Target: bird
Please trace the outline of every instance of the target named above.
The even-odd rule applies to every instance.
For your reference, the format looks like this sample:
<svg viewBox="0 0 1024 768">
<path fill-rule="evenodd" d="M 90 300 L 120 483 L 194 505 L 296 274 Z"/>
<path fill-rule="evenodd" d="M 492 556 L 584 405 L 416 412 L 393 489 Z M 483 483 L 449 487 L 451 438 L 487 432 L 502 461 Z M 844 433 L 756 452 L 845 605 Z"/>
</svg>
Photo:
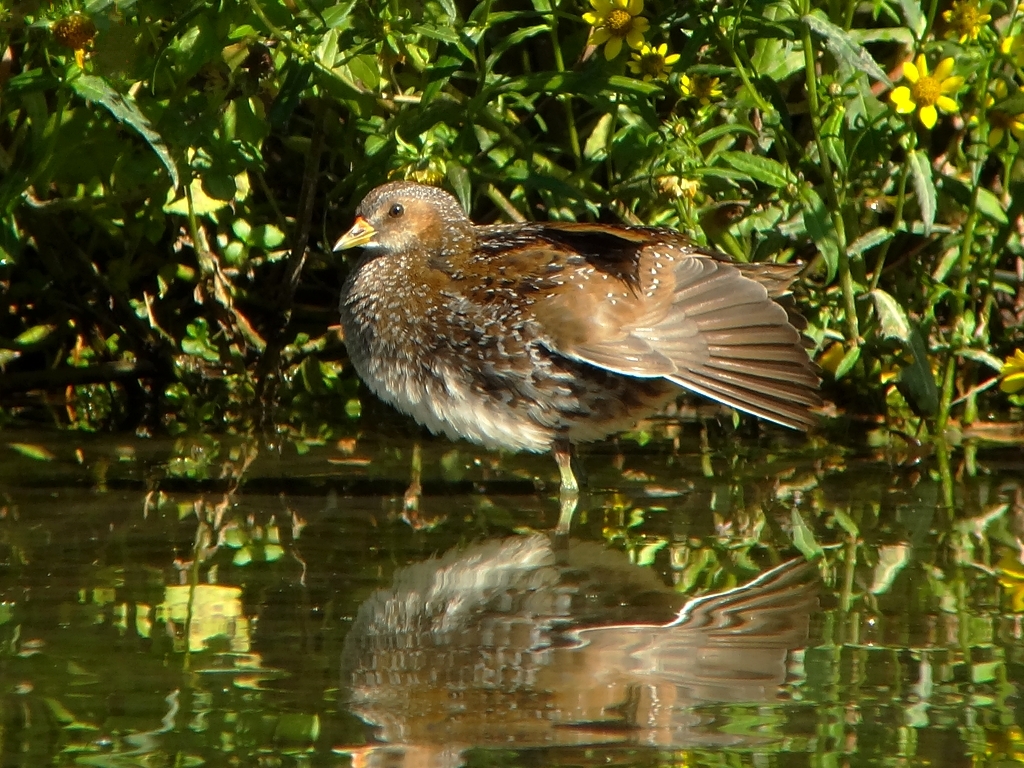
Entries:
<svg viewBox="0 0 1024 768">
<path fill-rule="evenodd" d="M 815 566 L 800 558 L 783 562 L 738 587 L 689 599 L 665 584 L 653 570 L 633 564 L 625 553 L 594 542 L 536 533 L 481 541 L 402 568 L 394 576 L 392 587 L 374 590 L 358 608 L 342 647 L 341 702 L 375 730 L 376 747 L 405 751 L 406 760 L 367 761 L 363 764 L 460 765 L 463 750 L 478 746 L 508 748 L 609 743 L 650 744 L 676 748 L 742 742 L 744 730 L 729 727 L 749 714 L 781 700 L 782 686 L 795 678 L 791 652 L 808 647 L 812 616 L 820 610 L 820 584 Z M 707 716 L 718 705 L 721 717 Z"/>
<path fill-rule="evenodd" d="M 628 430 L 675 399 L 681 388 L 786 427 L 805 431 L 816 423 L 819 378 L 790 311 L 780 303 L 799 274 L 800 265 L 735 262 L 723 253 L 701 247 L 680 232 L 667 228 L 575 222 L 475 224 L 452 195 L 439 187 L 394 180 L 372 189 L 358 205 L 353 225 L 335 242 L 335 252 L 362 246 L 363 253 L 341 286 L 340 321 L 352 366 L 373 393 L 434 433 L 496 449 L 553 453 L 559 469 L 561 494 L 575 497 L 579 489 L 571 464 L 572 447 Z"/>
</svg>

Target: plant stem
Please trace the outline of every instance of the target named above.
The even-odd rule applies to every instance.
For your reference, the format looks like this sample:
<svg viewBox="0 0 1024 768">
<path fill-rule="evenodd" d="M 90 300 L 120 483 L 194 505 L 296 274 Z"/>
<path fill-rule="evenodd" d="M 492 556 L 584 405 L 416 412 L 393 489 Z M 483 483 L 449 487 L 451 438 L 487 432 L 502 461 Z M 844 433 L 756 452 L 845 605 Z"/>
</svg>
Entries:
<svg viewBox="0 0 1024 768">
<path fill-rule="evenodd" d="M 974 271 L 971 262 L 975 230 L 979 216 L 978 204 L 981 188 L 979 181 L 986 154 L 981 148 L 987 148 L 988 127 L 985 104 L 982 99 L 978 106 L 978 126 L 975 143 L 972 147 L 971 169 L 972 193 L 966 218 L 957 266 L 958 280 L 953 296 L 953 322 L 954 326 L 944 372 L 939 411 L 936 426 L 936 433 L 942 436 L 948 424 L 955 386 L 957 358 L 958 349 L 970 342 L 962 336 L 963 315 L 967 307 L 967 295 Z M 991 62 L 979 71 L 977 93 L 986 94 Z"/>
<path fill-rule="evenodd" d="M 906 199 L 906 186 L 910 170 L 910 157 L 916 146 L 917 133 L 910 130 L 908 143 L 897 186 L 897 194 L 893 220 L 889 230 L 893 236 L 880 247 L 870 283 L 870 290 L 877 288 L 890 247 L 903 222 L 903 215 Z"/>
<path fill-rule="evenodd" d="M 577 169 L 582 164 L 582 155 L 579 137 L 572 105 L 572 97 L 568 93 L 559 97 L 565 111 L 571 151 L 576 162 Z M 565 72 L 564 62 L 557 30 L 557 15 L 552 12 L 550 34 L 556 69 L 560 74 Z"/>
<path fill-rule="evenodd" d="M 856 293 L 849 262 L 841 197 L 836 187 L 833 169 L 821 135 L 821 107 L 818 96 L 815 53 L 809 25 L 803 24 L 803 46 L 808 109 L 827 197 L 831 211 L 830 217 L 832 221 L 839 252 L 838 272 L 843 299 L 847 339 L 855 346 L 859 345 L 860 336 L 856 305 Z M 810 11 L 809 0 L 803 0 L 803 11 L 806 16 Z"/>
</svg>

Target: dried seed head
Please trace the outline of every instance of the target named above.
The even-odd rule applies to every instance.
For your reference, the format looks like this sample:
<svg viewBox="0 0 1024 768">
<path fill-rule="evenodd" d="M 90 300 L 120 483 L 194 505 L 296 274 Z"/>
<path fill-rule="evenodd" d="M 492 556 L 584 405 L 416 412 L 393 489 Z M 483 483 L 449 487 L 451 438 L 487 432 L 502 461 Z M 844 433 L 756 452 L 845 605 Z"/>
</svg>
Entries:
<svg viewBox="0 0 1024 768">
<path fill-rule="evenodd" d="M 96 34 L 96 27 L 90 18 L 82 14 L 76 13 L 60 19 L 52 27 L 54 37 L 58 43 L 73 50 L 81 50 L 92 41 Z"/>
</svg>

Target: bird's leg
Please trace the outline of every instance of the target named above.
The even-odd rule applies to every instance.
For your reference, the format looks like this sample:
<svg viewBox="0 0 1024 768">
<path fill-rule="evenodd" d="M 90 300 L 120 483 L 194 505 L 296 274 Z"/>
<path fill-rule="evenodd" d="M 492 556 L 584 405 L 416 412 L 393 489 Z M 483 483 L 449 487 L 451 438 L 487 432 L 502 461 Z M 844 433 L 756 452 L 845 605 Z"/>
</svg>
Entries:
<svg viewBox="0 0 1024 768">
<path fill-rule="evenodd" d="M 560 490 L 562 494 L 570 493 L 578 495 L 579 491 L 579 486 L 571 467 L 573 453 L 571 444 L 566 441 L 559 440 L 555 442 L 552 450 L 560 472 Z"/>
<path fill-rule="evenodd" d="M 573 453 L 571 445 L 568 441 L 557 441 L 552 448 L 560 473 L 560 516 L 556 531 L 557 535 L 567 536 L 571 525 L 572 518 L 578 504 L 579 496 L 579 486 L 571 466 Z"/>
<path fill-rule="evenodd" d="M 417 440 L 413 446 L 411 465 L 411 474 L 410 483 L 404 495 L 403 502 L 403 516 L 408 520 L 418 517 L 420 500 L 422 492 L 421 479 L 422 462 L 420 445 Z"/>
<path fill-rule="evenodd" d="M 568 493 L 562 490 L 560 494 L 560 514 L 558 523 L 555 530 L 556 537 L 567 537 L 570 531 L 572 520 L 578 504 L 579 498 L 578 492 L 574 493 Z"/>
</svg>

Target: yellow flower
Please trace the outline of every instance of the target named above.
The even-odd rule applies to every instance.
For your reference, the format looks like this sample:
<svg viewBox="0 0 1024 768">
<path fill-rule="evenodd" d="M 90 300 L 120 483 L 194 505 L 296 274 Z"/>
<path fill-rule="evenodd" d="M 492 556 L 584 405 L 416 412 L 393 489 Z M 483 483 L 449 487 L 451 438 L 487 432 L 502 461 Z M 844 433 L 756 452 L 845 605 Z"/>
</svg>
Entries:
<svg viewBox="0 0 1024 768">
<path fill-rule="evenodd" d="M 710 104 L 712 100 L 719 99 L 723 95 L 718 78 L 699 74 L 696 74 L 692 77 L 683 74 L 680 79 L 680 90 L 683 97 L 691 97 L 699 100 L 701 104 L 706 106 Z"/>
<path fill-rule="evenodd" d="M 644 43 L 639 51 L 632 53 L 632 61 L 628 62 L 628 66 L 633 74 L 642 75 L 645 82 L 655 79 L 665 80 L 670 72 L 672 65 L 679 60 L 680 54 L 667 55 L 667 44 L 654 47 Z"/>
<path fill-rule="evenodd" d="M 1009 394 L 1015 394 L 1024 389 L 1024 349 L 1017 349 L 1013 355 L 1005 359 L 999 375 L 1002 380 L 1000 384 L 1000 390 Z"/>
<path fill-rule="evenodd" d="M 929 129 L 933 128 L 937 120 L 937 108 L 946 114 L 955 113 L 959 108 L 956 102 L 950 95 L 956 93 L 965 80 L 960 76 L 950 77 L 954 64 L 953 58 L 945 58 L 937 65 L 934 75 L 929 75 L 924 55 L 917 56 L 916 64 L 909 61 L 903 63 L 904 76 L 912 85 L 908 86 L 899 86 L 892 91 L 890 99 L 899 114 L 908 114 L 919 108 L 919 118 L 921 123 Z"/>
<path fill-rule="evenodd" d="M 1003 39 L 1000 43 L 1000 51 L 1011 59 L 1016 66 L 1024 66 L 1024 37 L 1020 36 L 1010 36 Z"/>
<path fill-rule="evenodd" d="M 961 44 L 970 40 L 975 42 L 982 27 L 991 20 L 991 16 L 986 12 L 989 8 L 981 8 L 977 0 L 953 0 L 951 9 L 944 12 L 943 17 L 950 27 L 945 36 L 950 37 L 957 37 Z"/>
<path fill-rule="evenodd" d="M 678 199 L 685 199 L 692 202 L 701 188 L 697 181 L 677 176 L 663 176 L 658 178 L 657 182 L 659 190 L 664 194 L 670 197 Z"/>
<path fill-rule="evenodd" d="M 987 143 L 990 148 L 994 148 L 1000 144 L 1008 131 L 1018 140 L 1024 139 L 1024 113 L 1013 114 L 997 109 L 987 111 L 986 115 L 989 126 L 989 131 Z M 997 79 L 993 87 L 993 93 L 986 94 L 985 105 L 987 109 L 998 101 L 1004 100 L 1008 94 L 1008 87 L 1006 81 L 1002 79 Z"/>
<path fill-rule="evenodd" d="M 643 9 L 643 0 L 590 0 L 595 12 L 584 13 L 582 19 L 593 27 L 590 38 L 590 43 L 599 46 L 605 43 L 605 58 L 610 60 L 616 57 L 621 51 L 624 40 L 631 48 L 640 49 L 644 42 L 644 35 L 649 27 L 648 20 L 639 16 Z"/>
</svg>

